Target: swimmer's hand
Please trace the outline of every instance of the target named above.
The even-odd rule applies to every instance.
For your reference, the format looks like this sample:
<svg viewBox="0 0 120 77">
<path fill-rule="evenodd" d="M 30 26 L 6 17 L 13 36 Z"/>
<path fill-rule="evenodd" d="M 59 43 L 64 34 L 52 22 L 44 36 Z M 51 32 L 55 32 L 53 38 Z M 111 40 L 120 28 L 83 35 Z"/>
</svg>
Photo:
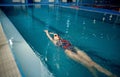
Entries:
<svg viewBox="0 0 120 77">
<path fill-rule="evenodd" d="M 54 34 L 56 33 L 50 32 L 48 33 L 53 34 Z"/>
<path fill-rule="evenodd" d="M 44 30 L 45 33 L 48 33 L 48 30 Z"/>
<path fill-rule="evenodd" d="M 48 30 L 44 30 L 45 33 L 53 34 L 57 34 L 53 32 L 48 32 Z"/>
</svg>

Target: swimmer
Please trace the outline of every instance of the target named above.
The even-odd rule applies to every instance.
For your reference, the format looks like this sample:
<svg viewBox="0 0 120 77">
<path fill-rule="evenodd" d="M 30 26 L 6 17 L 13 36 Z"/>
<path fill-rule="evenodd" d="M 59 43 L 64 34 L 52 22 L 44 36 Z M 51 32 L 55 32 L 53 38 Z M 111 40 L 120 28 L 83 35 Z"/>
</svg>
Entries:
<svg viewBox="0 0 120 77">
<path fill-rule="evenodd" d="M 96 74 L 96 70 L 97 70 L 102 73 L 103 73 L 109 77 L 117 77 L 117 76 L 106 69 L 101 66 L 95 62 L 83 51 L 74 46 L 68 41 L 61 38 L 58 34 L 50 32 L 47 31 L 49 30 L 44 30 L 44 31 L 49 39 L 56 45 L 62 47 L 67 55 L 68 56 L 72 59 L 78 62 L 87 68 L 88 68 L 88 70 L 95 76 L 93 77 L 98 77 L 97 72 Z M 50 34 L 53 34 L 53 38 L 52 38 Z"/>
</svg>

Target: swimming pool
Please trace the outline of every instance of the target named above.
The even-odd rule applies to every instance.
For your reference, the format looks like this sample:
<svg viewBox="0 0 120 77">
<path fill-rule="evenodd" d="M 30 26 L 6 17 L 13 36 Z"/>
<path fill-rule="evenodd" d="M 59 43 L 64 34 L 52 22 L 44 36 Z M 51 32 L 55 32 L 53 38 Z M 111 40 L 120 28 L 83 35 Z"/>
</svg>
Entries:
<svg viewBox="0 0 120 77">
<path fill-rule="evenodd" d="M 120 22 L 119 24 L 120 19 L 120 15 L 116 15 L 105 13 L 93 12 L 95 11 L 80 10 L 50 5 L 51 6 L 43 5 L 37 5 L 35 6 L 18 6 L 4 7 L 3 10 L 18 30 L 22 35 L 27 42 L 32 48 L 35 52 L 36 54 L 40 54 L 41 57 L 43 62 L 47 65 L 49 70 L 52 72 L 55 77 L 78 77 L 82 76 L 87 77 L 93 77 L 92 75 L 85 67 L 78 63 L 70 59 L 64 52 L 64 50 L 58 47 L 54 46 L 50 40 L 47 37 L 44 32 L 45 29 L 58 33 L 59 35 L 65 39 L 69 40 L 72 44 L 85 51 L 93 60 L 101 65 L 119 76 L 120 76 L 120 59 L 119 61 L 120 55 L 120 27 Z M 102 77 L 106 77 L 105 75 L 98 72 L 98 74 Z"/>
</svg>

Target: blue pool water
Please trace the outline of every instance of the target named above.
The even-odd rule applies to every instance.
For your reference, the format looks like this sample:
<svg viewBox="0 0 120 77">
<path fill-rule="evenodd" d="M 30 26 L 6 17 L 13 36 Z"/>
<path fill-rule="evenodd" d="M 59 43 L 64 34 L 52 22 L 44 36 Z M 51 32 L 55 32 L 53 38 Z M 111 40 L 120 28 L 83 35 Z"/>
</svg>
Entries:
<svg viewBox="0 0 120 77">
<path fill-rule="evenodd" d="M 45 29 L 49 29 L 47 30 L 58 33 L 61 37 L 68 40 L 74 45 L 83 50 L 96 62 L 105 68 L 116 74 L 119 77 L 120 75 L 120 47 L 120 15 L 116 15 L 104 13 L 98 13 L 93 11 L 81 10 L 74 9 L 56 6 L 38 5 L 34 6 L 20 6 L 2 7 L 4 12 L 12 22 L 27 42 L 37 54 L 39 53 L 42 59 L 42 60 L 47 66 L 50 72 L 52 72 L 55 77 L 93 77 L 93 75 L 85 67 L 69 58 L 64 52 L 64 50 L 60 48 L 55 46 L 47 37 L 44 32 Z M 101 77 L 108 77 L 103 74 L 99 72 L 98 71 L 98 75 Z"/>
</svg>

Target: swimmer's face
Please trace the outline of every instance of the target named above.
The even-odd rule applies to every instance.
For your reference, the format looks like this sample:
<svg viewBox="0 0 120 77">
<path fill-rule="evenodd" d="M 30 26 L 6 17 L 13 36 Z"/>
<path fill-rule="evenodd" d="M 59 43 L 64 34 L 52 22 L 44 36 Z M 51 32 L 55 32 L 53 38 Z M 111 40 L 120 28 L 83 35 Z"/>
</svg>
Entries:
<svg viewBox="0 0 120 77">
<path fill-rule="evenodd" d="M 59 40 L 60 39 L 58 35 L 56 34 L 54 34 L 54 40 Z"/>
</svg>

